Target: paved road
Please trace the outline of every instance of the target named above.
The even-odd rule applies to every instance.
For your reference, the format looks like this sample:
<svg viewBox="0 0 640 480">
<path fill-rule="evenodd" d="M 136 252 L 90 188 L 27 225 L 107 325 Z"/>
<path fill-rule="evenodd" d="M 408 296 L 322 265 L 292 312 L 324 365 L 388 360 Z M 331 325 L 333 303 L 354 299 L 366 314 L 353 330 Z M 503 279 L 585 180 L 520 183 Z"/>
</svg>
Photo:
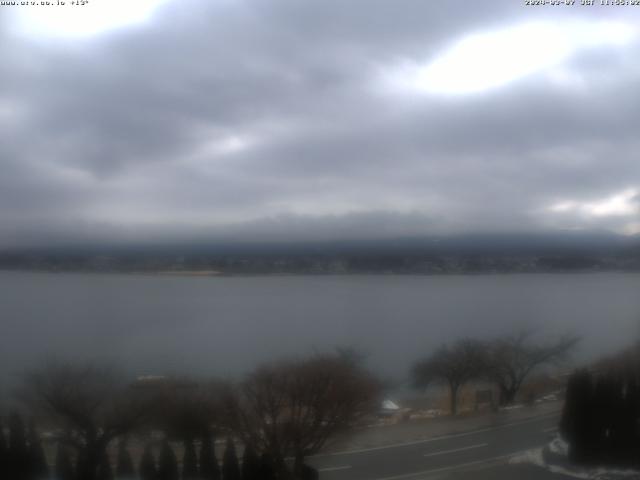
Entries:
<svg viewBox="0 0 640 480">
<path fill-rule="evenodd" d="M 531 465 L 499 465 L 495 466 L 491 466 L 477 470 L 454 470 L 446 473 L 434 480 L 575 480 L 576 477 L 556 473 L 552 473 L 539 467 Z M 604 477 L 599 480 L 606 480 Z"/>
<path fill-rule="evenodd" d="M 428 439 L 373 448 L 321 455 L 309 459 L 309 463 L 320 470 L 321 480 L 416 480 L 439 477 L 460 470 L 483 468 L 494 462 L 506 460 L 510 455 L 546 444 L 558 421 L 559 413 L 551 413 L 539 417 L 499 424 L 473 431 L 440 436 Z"/>
</svg>

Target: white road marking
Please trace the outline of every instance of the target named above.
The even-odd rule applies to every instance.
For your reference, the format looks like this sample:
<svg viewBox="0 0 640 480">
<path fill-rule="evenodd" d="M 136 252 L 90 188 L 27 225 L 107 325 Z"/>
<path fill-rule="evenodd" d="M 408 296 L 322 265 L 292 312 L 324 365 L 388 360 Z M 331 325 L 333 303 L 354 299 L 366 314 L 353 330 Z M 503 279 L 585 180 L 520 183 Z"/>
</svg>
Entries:
<svg viewBox="0 0 640 480">
<path fill-rule="evenodd" d="M 548 428 L 544 429 L 543 428 L 543 433 L 547 433 L 554 432 L 558 430 L 558 427 L 556 426 Z"/>
<path fill-rule="evenodd" d="M 484 447 L 488 446 L 488 443 L 480 443 L 482 444 L 477 444 L 469 446 L 454 449 L 438 451 L 430 453 L 424 454 L 425 457 L 429 457 L 441 455 L 458 452 L 472 449 Z"/>
<path fill-rule="evenodd" d="M 437 441 L 444 440 L 472 435 L 520 425 L 539 421 L 549 417 L 556 416 L 561 412 L 557 411 L 526 420 L 518 422 L 480 429 L 461 433 L 444 435 L 420 440 L 367 448 L 342 451 L 341 452 L 325 453 L 311 456 L 307 458 L 313 458 L 345 455 L 361 453 L 408 446 L 429 443 Z"/>
<path fill-rule="evenodd" d="M 352 468 L 351 466 L 339 466 L 335 467 L 330 467 L 318 469 L 319 472 L 327 472 L 344 470 Z"/>
<path fill-rule="evenodd" d="M 374 480 L 401 480 L 406 479 L 439 473 L 447 471 L 454 470 L 476 465 L 488 463 L 509 458 L 523 452 L 515 452 L 510 454 L 493 457 L 486 459 L 468 462 L 445 467 L 443 467 L 412 473 L 378 478 Z"/>
</svg>

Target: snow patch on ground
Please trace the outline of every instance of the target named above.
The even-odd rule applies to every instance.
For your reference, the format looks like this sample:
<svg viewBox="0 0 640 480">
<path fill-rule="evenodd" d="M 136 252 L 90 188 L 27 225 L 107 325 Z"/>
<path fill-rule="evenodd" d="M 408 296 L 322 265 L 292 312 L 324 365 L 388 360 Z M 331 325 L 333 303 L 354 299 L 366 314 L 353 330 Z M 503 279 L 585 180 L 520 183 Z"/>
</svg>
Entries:
<svg viewBox="0 0 640 480">
<path fill-rule="evenodd" d="M 509 460 L 509 464 L 530 464 L 542 467 L 546 465 L 543 455 L 543 447 L 527 450 L 519 453 L 513 456 Z"/>
<path fill-rule="evenodd" d="M 627 470 L 604 468 L 587 468 L 577 467 L 570 464 L 567 459 L 568 449 L 568 444 L 557 435 L 547 446 L 533 449 L 522 452 L 510 458 L 509 464 L 526 464 L 538 466 L 552 473 L 565 475 L 575 478 L 589 480 L 607 480 L 630 479 L 640 479 L 640 471 L 636 470 Z"/>
<path fill-rule="evenodd" d="M 556 436 L 550 443 L 547 448 L 551 453 L 562 456 L 566 458 L 568 455 L 568 443 L 559 436 Z"/>
</svg>

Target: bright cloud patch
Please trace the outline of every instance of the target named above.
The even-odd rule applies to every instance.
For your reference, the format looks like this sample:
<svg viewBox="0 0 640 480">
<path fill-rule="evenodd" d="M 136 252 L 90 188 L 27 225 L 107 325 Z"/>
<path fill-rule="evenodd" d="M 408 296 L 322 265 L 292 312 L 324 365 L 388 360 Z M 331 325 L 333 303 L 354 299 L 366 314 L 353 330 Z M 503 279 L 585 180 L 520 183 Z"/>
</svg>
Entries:
<svg viewBox="0 0 640 480">
<path fill-rule="evenodd" d="M 523 24 L 500 30 L 474 34 L 463 38 L 426 66 L 412 66 L 401 73 L 398 80 L 406 87 L 432 93 L 460 94 L 477 92 L 505 85 L 513 81 L 535 73 L 553 69 L 562 63 L 579 50 L 601 46 L 619 46 L 631 43 L 637 31 L 628 24 L 608 22 L 575 22 L 568 24 L 542 23 L 541 22 Z"/>
<path fill-rule="evenodd" d="M 102 33 L 109 30 L 145 22 L 150 18 L 157 7 L 169 0 L 92 0 L 83 5 L 72 5 L 70 0 L 63 5 L 43 6 L 24 6 L 16 11 L 18 18 L 17 24 L 20 32 L 32 36 L 80 37 Z"/>
<path fill-rule="evenodd" d="M 638 215 L 639 210 L 638 198 L 640 194 L 640 190 L 634 189 L 629 189 L 612 196 L 598 201 L 592 202 L 565 201 L 554 204 L 548 209 L 552 212 L 557 213 L 571 213 L 589 217 L 626 216 Z"/>
</svg>

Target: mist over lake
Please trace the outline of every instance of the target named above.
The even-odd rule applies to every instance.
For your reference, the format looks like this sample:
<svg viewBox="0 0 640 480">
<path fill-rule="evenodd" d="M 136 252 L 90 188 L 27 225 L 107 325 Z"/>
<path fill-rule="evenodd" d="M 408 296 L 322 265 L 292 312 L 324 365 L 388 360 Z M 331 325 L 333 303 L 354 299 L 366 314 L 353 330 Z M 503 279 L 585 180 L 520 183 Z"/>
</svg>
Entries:
<svg viewBox="0 0 640 480">
<path fill-rule="evenodd" d="M 0 277 L 0 315 L 3 327 L 0 337 L 0 372 L 5 380 L 50 356 L 75 359 L 89 358 L 115 363 L 133 374 L 181 374 L 232 377 L 243 374 L 263 360 L 341 346 L 354 346 L 368 354 L 368 364 L 387 377 L 403 380 L 411 363 L 442 343 L 464 336 L 486 337 L 533 325 L 546 337 L 573 331 L 584 336 L 575 358 L 584 360 L 622 348 L 640 336 L 640 274 L 479 275 L 421 276 L 325 276 L 185 277 L 140 275 L 57 274 L 1 272 Z"/>
</svg>

